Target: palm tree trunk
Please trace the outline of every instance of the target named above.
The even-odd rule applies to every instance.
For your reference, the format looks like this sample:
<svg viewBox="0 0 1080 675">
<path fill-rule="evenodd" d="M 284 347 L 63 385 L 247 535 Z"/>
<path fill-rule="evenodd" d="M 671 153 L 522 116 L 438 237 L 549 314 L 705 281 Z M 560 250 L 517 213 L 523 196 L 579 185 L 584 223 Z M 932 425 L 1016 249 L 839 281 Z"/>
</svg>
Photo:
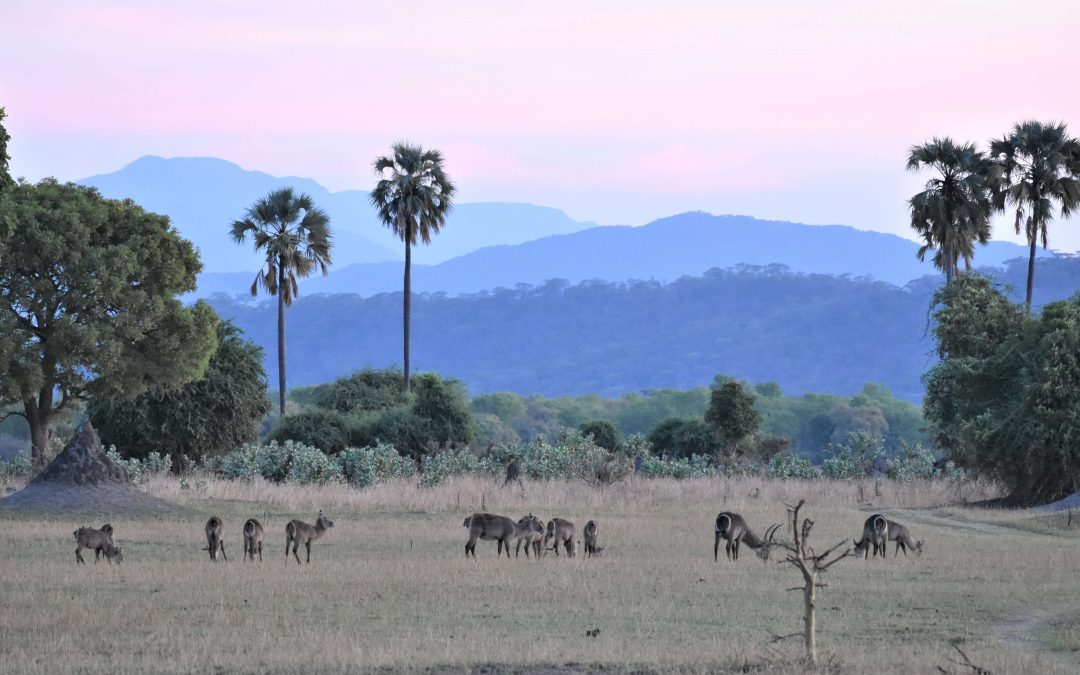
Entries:
<svg viewBox="0 0 1080 675">
<path fill-rule="evenodd" d="M 955 260 L 954 255 L 951 249 L 952 248 L 945 244 L 943 252 L 945 256 L 946 285 L 951 284 L 955 277 Z"/>
<path fill-rule="evenodd" d="M 1036 237 L 1030 236 L 1030 247 L 1026 291 L 1026 311 L 1030 314 L 1032 305 L 1033 287 L 1033 281 L 1035 270 L 1035 266 L 1037 242 Z"/>
<path fill-rule="evenodd" d="M 404 389 L 407 393 L 410 388 L 410 324 L 411 302 L 411 247 L 408 238 L 406 238 L 405 268 L 404 275 L 404 307 L 403 311 L 404 335 Z"/>
<path fill-rule="evenodd" d="M 278 270 L 278 284 L 277 288 L 278 302 L 278 346 L 279 412 L 283 419 L 285 415 L 286 387 L 286 365 L 285 342 L 285 320 L 284 316 L 285 304 L 284 298 L 285 288 L 284 268 L 279 263 Z"/>
</svg>

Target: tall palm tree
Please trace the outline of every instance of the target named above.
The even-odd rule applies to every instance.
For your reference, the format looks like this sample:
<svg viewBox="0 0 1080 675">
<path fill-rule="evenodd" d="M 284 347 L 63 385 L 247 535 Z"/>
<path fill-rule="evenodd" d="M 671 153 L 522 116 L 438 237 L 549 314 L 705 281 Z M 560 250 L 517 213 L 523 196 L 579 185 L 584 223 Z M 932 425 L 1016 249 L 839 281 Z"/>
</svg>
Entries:
<svg viewBox="0 0 1080 675">
<path fill-rule="evenodd" d="M 332 262 L 330 251 L 332 244 L 328 214 L 315 206 L 311 197 L 303 193 L 296 196 L 291 188 L 281 188 L 271 192 L 248 208 L 244 218 L 233 223 L 231 229 L 232 238 L 238 244 L 244 242 L 250 233 L 256 251 L 265 251 L 266 267 L 260 270 L 250 289 L 252 296 L 256 296 L 259 288 L 278 298 L 278 346 L 279 412 L 284 417 L 286 392 L 285 322 L 284 309 L 291 305 L 298 293 L 297 278 L 308 277 L 318 268 L 325 277 Z"/>
<path fill-rule="evenodd" d="M 390 228 L 405 244 L 404 299 L 404 390 L 409 391 L 410 382 L 411 247 L 421 243 L 428 244 L 444 225 L 446 217 L 452 209 L 455 187 L 443 170 L 443 157 L 438 150 L 425 150 L 420 146 L 398 141 L 392 148 L 393 155 L 378 157 L 374 163 L 374 171 L 380 178 L 370 195 L 370 199 L 384 225 Z"/>
<path fill-rule="evenodd" d="M 1002 211 L 1011 206 L 1016 207 L 1015 227 L 1017 234 L 1024 232 L 1030 248 L 1029 255 L 1026 296 L 1026 303 L 1029 313 L 1031 307 L 1037 242 L 1041 241 L 1044 249 L 1048 247 L 1048 225 L 1055 215 L 1055 201 L 1062 217 L 1068 217 L 1080 204 L 1080 141 L 1068 137 L 1066 124 L 1025 121 L 1015 125 L 1012 134 L 991 143 L 991 156 L 1000 169 L 994 187 L 994 206 Z"/>
<path fill-rule="evenodd" d="M 991 163 L 972 143 L 958 144 L 947 137 L 933 139 L 929 142 L 911 148 L 907 162 L 908 171 L 919 171 L 928 167 L 938 173 L 926 183 L 924 191 L 917 194 L 909 201 L 912 228 L 923 237 L 924 244 L 918 251 L 918 260 L 923 260 L 927 252 L 936 249 L 933 261 L 935 266 L 945 272 L 947 284 L 954 279 L 958 271 L 958 260 L 962 257 L 968 270 L 973 256 L 975 242 L 986 244 L 990 237 L 990 217 L 992 210 L 989 186 Z"/>
</svg>

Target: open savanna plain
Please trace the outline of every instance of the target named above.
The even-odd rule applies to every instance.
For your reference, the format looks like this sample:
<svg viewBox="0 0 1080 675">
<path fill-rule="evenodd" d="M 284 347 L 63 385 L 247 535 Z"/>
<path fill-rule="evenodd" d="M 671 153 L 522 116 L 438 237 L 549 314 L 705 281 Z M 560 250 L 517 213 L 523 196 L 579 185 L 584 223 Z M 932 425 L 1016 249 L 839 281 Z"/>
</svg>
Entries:
<svg viewBox="0 0 1080 675">
<path fill-rule="evenodd" d="M 178 505 L 168 512 L 77 514 L 0 512 L 0 654 L 5 672 L 353 672 L 375 670 L 562 672 L 578 671 L 803 672 L 801 641 L 771 642 L 770 635 L 800 631 L 802 615 L 801 577 L 790 565 L 760 562 L 744 545 L 740 561 L 712 562 L 713 522 L 719 510 L 741 511 L 758 534 L 786 518 L 785 504 L 807 499 L 803 513 L 814 521 L 810 544 L 818 550 L 859 536 L 865 518 L 877 510 L 908 526 L 927 546 L 922 556 L 868 560 L 845 559 L 826 572 L 818 603 L 820 672 L 883 673 L 973 672 L 952 663 L 954 640 L 972 661 L 995 673 L 1065 673 L 1079 670 L 1080 516 L 1069 528 L 1067 514 L 973 508 L 957 504 L 995 496 L 993 488 L 920 482 L 882 482 L 876 496 L 873 481 L 632 480 L 600 490 L 574 481 L 533 482 L 506 488 L 475 478 L 453 480 L 432 489 L 401 481 L 366 489 L 278 485 L 197 477 L 155 479 L 142 488 Z M 465 560 L 463 518 L 483 509 L 517 518 L 529 513 L 571 519 L 581 529 L 589 518 L 600 523 L 602 558 L 497 559 L 494 542 L 480 542 L 476 560 Z M 73 529 L 112 522 L 126 559 L 119 565 L 75 565 Z M 336 523 L 314 546 L 310 566 L 285 561 L 285 524 L 294 517 L 313 522 L 320 508 Z M 267 531 L 262 563 L 243 563 L 241 527 L 246 518 L 259 517 Z M 209 562 L 202 527 L 210 514 L 223 517 L 228 563 Z"/>
</svg>

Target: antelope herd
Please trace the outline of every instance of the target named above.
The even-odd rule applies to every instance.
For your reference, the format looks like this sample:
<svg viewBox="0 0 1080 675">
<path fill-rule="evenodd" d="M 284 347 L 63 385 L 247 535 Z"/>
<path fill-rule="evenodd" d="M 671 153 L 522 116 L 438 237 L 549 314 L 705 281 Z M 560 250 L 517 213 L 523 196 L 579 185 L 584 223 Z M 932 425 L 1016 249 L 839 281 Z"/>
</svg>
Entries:
<svg viewBox="0 0 1080 675">
<path fill-rule="evenodd" d="M 517 521 L 508 517 L 487 513 L 476 513 L 464 519 L 463 526 L 469 531 L 464 554 L 474 558 L 477 539 L 497 541 L 497 556 L 510 558 L 511 544 L 516 543 L 515 558 L 524 542 L 526 559 L 532 555 L 538 558 L 550 551 L 559 556 L 560 544 L 569 558 L 573 558 L 582 542 L 575 542 L 576 527 L 571 521 L 561 518 L 552 518 L 545 527 L 542 520 L 531 513 Z M 738 560 L 740 545 L 745 542 L 761 560 L 768 560 L 779 524 L 771 525 L 760 538 L 739 513 L 724 511 L 716 516 L 714 530 L 714 561 L 718 561 L 720 540 L 725 540 L 725 551 L 729 560 Z M 861 538 L 854 541 L 854 552 L 857 558 L 885 557 L 888 542 L 895 542 L 894 557 L 903 551 L 906 557 L 909 548 L 919 555 L 924 551 L 924 541 L 916 541 L 906 527 L 879 514 L 873 514 L 865 521 Z M 82 526 L 75 531 L 77 563 L 83 564 L 82 549 L 94 550 L 96 563 L 102 554 L 110 564 L 124 560 L 121 550 L 115 543 L 113 526 L 105 523 L 100 530 Z M 304 544 L 306 551 L 306 562 L 310 563 L 311 545 L 335 524 L 319 511 L 314 525 L 292 519 L 286 526 L 286 564 L 291 553 L 299 565 L 298 547 Z M 257 554 L 261 563 L 264 529 L 260 522 L 252 517 L 242 527 L 244 560 L 254 561 Z M 215 515 L 206 522 L 204 530 L 210 559 L 216 561 L 219 554 L 226 562 L 223 521 Z M 604 549 L 599 544 L 599 526 L 595 520 L 589 520 L 583 530 L 585 557 L 600 556 Z"/>
</svg>

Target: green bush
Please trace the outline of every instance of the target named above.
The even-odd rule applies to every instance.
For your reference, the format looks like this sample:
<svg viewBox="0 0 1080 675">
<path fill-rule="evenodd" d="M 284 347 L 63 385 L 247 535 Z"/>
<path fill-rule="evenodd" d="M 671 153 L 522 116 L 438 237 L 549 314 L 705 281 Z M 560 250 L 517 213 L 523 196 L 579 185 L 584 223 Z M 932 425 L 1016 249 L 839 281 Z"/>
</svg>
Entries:
<svg viewBox="0 0 1080 675">
<path fill-rule="evenodd" d="M 887 460 L 885 471 L 887 478 L 909 481 L 913 479 L 931 479 L 935 477 L 935 458 L 932 452 L 919 443 L 904 443 L 896 457 Z"/>
<path fill-rule="evenodd" d="M 318 408 L 313 408 L 285 417 L 271 433 L 268 440 L 282 442 L 291 441 L 313 447 L 329 453 L 338 453 L 350 445 L 350 434 L 352 426 L 348 417 L 335 411 Z"/>
<path fill-rule="evenodd" d="M 115 464 L 126 470 L 129 481 L 135 483 L 143 483 L 149 480 L 152 476 L 171 473 L 173 457 L 156 452 L 150 452 L 141 460 L 137 458 L 125 459 L 120 455 L 115 446 L 109 446 L 106 452 L 107 457 Z"/>
<path fill-rule="evenodd" d="M 31 469 L 31 461 L 29 452 L 17 453 L 11 460 L 0 460 L 0 479 L 6 480 L 17 479 L 21 479 L 29 477 Z"/>
<path fill-rule="evenodd" d="M 766 475 L 771 478 L 790 479 L 812 479 L 818 477 L 818 473 L 812 462 L 787 452 L 772 456 L 766 468 Z"/>
<path fill-rule="evenodd" d="M 712 458 L 707 456 L 695 454 L 687 458 L 667 459 L 649 455 L 642 458 L 640 469 L 641 475 L 652 478 L 661 477 L 672 477 L 677 479 L 711 477 L 719 475 L 712 462 Z"/>
<path fill-rule="evenodd" d="M 596 444 L 602 448 L 611 451 L 617 450 L 622 445 L 622 438 L 620 433 L 610 421 L 604 420 L 593 420 L 581 424 L 578 428 L 582 435 L 586 437 L 591 436 Z"/>
<path fill-rule="evenodd" d="M 499 474 L 502 467 L 494 462 L 489 458 L 481 458 L 467 449 L 448 449 L 424 455 L 422 459 L 422 466 L 423 478 L 421 482 L 422 486 L 428 487 L 437 485 L 449 477 L 470 474 L 479 474 L 491 479 Z"/>
<path fill-rule="evenodd" d="M 882 439 L 861 431 L 848 433 L 846 439 L 839 447 L 835 447 L 835 454 L 822 462 L 822 471 L 825 476 L 831 478 L 863 478 L 873 474 L 877 462 L 884 454 L 884 443 Z"/>
<path fill-rule="evenodd" d="M 287 476 L 288 481 L 298 483 L 324 484 L 339 481 L 342 476 L 342 468 L 336 457 L 332 457 L 317 449 L 307 446 L 298 445 L 293 448 Z"/>
<path fill-rule="evenodd" d="M 348 448 L 338 456 L 343 476 L 352 486 L 363 487 L 375 484 L 389 478 L 406 477 L 414 476 L 416 469 L 414 462 L 408 458 L 402 456 L 390 445 L 382 444 L 374 447 L 356 448 Z"/>
</svg>

